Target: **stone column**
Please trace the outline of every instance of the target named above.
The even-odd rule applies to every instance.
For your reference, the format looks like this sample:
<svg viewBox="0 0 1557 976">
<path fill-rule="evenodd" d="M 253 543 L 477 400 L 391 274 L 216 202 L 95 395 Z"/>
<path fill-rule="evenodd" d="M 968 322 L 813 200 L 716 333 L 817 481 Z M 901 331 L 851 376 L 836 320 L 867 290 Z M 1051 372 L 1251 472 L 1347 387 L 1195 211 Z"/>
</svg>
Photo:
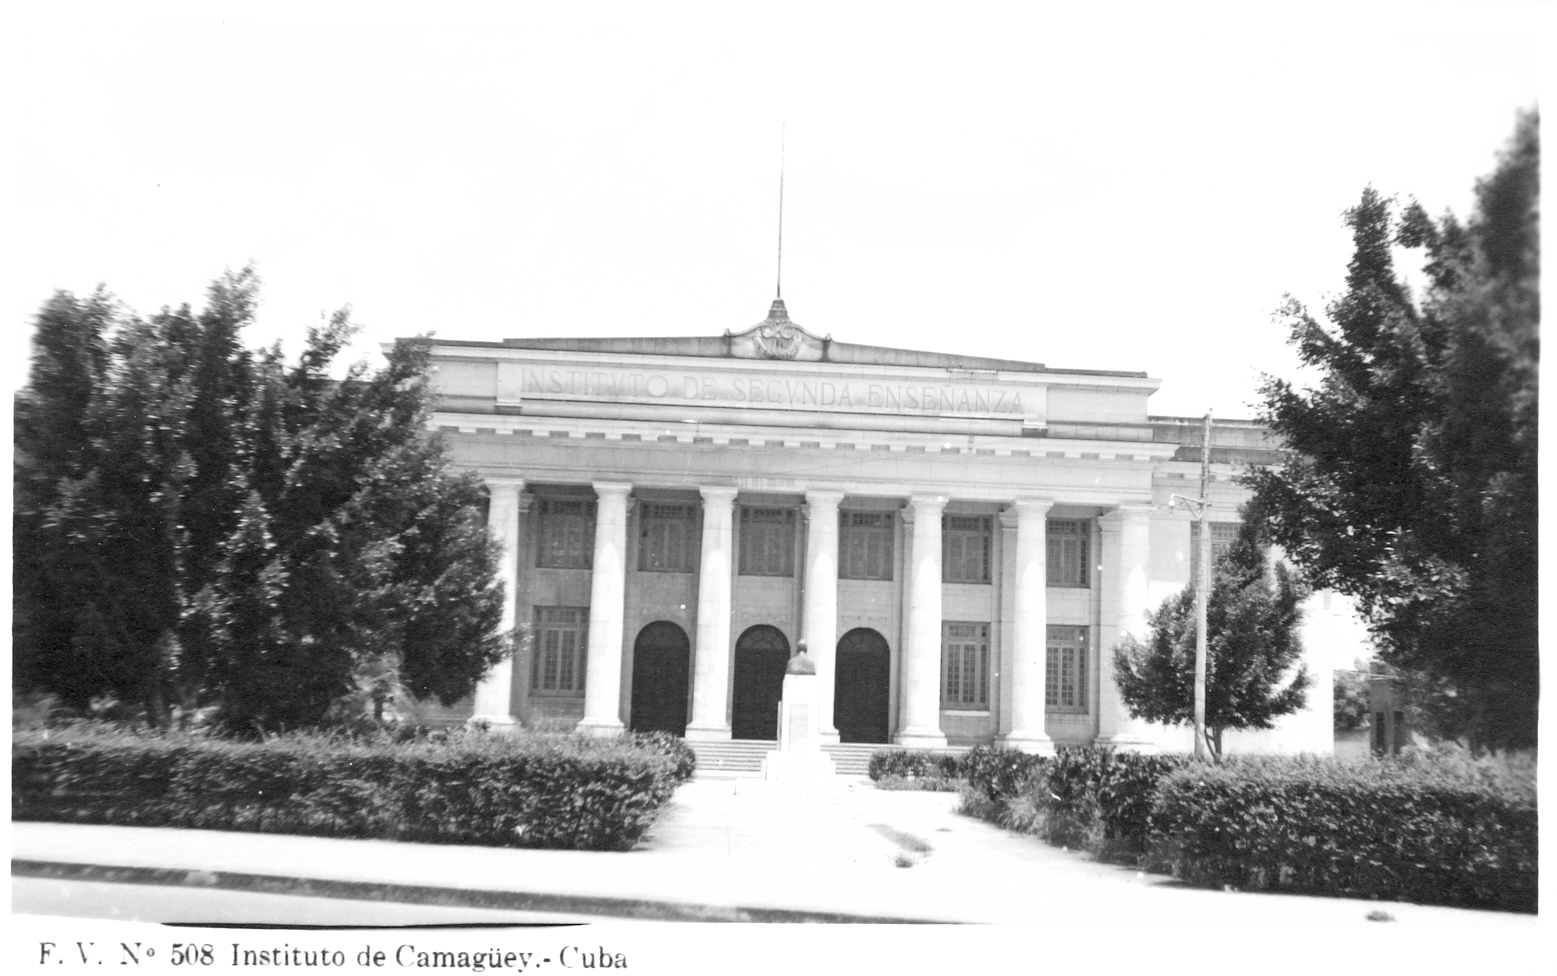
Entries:
<svg viewBox="0 0 1557 976">
<path fill-rule="evenodd" d="M 916 495 L 911 498 L 913 518 L 913 543 L 909 573 L 909 599 L 908 632 L 903 661 L 901 728 L 896 737 L 897 744 L 919 748 L 945 747 L 946 739 L 939 726 L 940 682 L 942 639 L 942 511 L 947 500 L 944 496 Z"/>
<path fill-rule="evenodd" d="M 577 730 L 590 734 L 609 736 L 624 730 L 621 714 L 622 650 L 624 627 L 625 571 L 627 500 L 631 484 L 595 483 L 597 503 L 594 555 L 591 582 L 584 717 Z"/>
<path fill-rule="evenodd" d="M 525 483 L 522 479 L 490 478 L 486 480 L 489 492 L 488 529 L 503 548 L 499 563 L 499 576 L 503 584 L 504 602 L 500 628 L 509 634 L 515 626 L 516 612 L 520 529 L 520 518 L 529 496 L 523 494 Z M 513 725 L 512 708 L 513 662 L 511 656 L 499 662 L 479 682 L 475 691 L 473 713 L 470 721 L 496 726 Z"/>
<path fill-rule="evenodd" d="M 839 508 L 843 491 L 806 491 L 808 511 L 807 561 L 804 582 L 803 638 L 817 670 L 817 702 L 821 740 L 826 743 L 838 743 L 839 737 L 833 718 L 836 683 L 837 608 L 839 541 Z"/>
<path fill-rule="evenodd" d="M 692 718 L 684 737 L 689 740 L 722 741 L 732 738 L 727 713 L 730 659 L 731 565 L 733 546 L 733 503 L 738 489 L 731 487 L 705 487 L 700 490 L 704 501 L 694 656 L 694 674 Z"/>
<path fill-rule="evenodd" d="M 1101 518 L 1103 574 L 1100 631 L 1096 649 L 1099 662 L 1099 729 L 1097 744 L 1133 751 L 1156 752 L 1157 746 L 1145 721 L 1131 717 L 1114 681 L 1112 654 L 1114 647 L 1128 635 L 1143 640 L 1147 634 L 1146 615 L 1149 609 L 1148 581 L 1150 504 L 1122 504 Z"/>
<path fill-rule="evenodd" d="M 1047 622 L 1046 595 L 1047 581 L 1046 516 L 1053 502 L 1046 499 L 1017 499 L 1013 505 L 1017 516 L 1014 592 L 1014 618 L 1012 622 L 1012 665 L 1009 679 L 1012 685 L 1012 715 L 1010 731 L 1003 737 L 1004 744 L 1022 751 L 1053 754 L 1054 746 L 1045 729 L 1046 692 Z"/>
</svg>

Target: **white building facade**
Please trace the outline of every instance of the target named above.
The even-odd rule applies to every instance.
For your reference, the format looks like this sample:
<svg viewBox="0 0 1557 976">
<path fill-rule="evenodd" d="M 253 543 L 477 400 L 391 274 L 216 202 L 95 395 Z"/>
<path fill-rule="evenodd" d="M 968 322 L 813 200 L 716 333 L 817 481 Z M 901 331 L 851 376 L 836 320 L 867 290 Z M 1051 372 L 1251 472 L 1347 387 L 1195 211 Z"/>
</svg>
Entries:
<svg viewBox="0 0 1557 976">
<path fill-rule="evenodd" d="M 490 490 L 489 522 L 502 544 L 510 620 L 529 626 L 532 640 L 484 681 L 460 718 L 597 732 L 663 729 L 692 740 L 773 739 L 784 664 L 803 640 L 821 676 L 823 740 L 934 747 L 996 743 L 1045 753 L 1058 744 L 1096 744 L 1148 750 L 1188 748 L 1189 732 L 1133 720 L 1113 687 L 1109 651 L 1126 634 L 1145 636 L 1147 612 L 1189 581 L 1194 541 L 1188 512 L 1167 506 L 1171 494 L 1198 494 L 1200 421 L 1148 416 L 1147 400 L 1160 383 L 1141 373 L 1050 369 L 1038 364 L 845 344 L 807 333 L 776 300 L 766 320 L 743 332 L 708 338 L 439 341 L 434 350 L 441 404 L 435 419 L 459 465 L 479 473 Z M 1222 422 L 1213 432 L 1213 546 L 1227 535 L 1245 492 L 1231 480 L 1242 462 L 1273 459 L 1266 433 L 1249 422 Z M 1330 751 L 1330 666 L 1309 666 L 1317 681 L 1308 710 L 1248 739 L 1246 747 L 1286 751 Z"/>
</svg>

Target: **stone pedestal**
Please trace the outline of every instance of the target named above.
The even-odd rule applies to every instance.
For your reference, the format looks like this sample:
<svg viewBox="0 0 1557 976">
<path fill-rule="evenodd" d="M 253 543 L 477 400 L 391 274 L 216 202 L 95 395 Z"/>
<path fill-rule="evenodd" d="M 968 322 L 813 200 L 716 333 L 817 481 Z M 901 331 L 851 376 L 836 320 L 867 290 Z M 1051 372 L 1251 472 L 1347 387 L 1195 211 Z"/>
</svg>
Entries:
<svg viewBox="0 0 1557 976">
<path fill-rule="evenodd" d="M 838 779 L 833 761 L 822 749 L 820 714 L 821 691 L 816 673 L 790 673 L 785 676 L 780 707 L 779 748 L 767 754 L 762 763 L 762 779 L 737 780 L 736 794 L 753 794 L 795 796 L 827 796 L 845 793 L 849 787 Z"/>
<path fill-rule="evenodd" d="M 821 750 L 820 705 L 820 681 L 816 674 L 791 674 L 784 677 L 780 715 L 779 748 L 768 753 L 762 763 L 762 776 L 765 781 L 809 784 L 830 781 L 837 775 L 831 758 Z"/>
</svg>

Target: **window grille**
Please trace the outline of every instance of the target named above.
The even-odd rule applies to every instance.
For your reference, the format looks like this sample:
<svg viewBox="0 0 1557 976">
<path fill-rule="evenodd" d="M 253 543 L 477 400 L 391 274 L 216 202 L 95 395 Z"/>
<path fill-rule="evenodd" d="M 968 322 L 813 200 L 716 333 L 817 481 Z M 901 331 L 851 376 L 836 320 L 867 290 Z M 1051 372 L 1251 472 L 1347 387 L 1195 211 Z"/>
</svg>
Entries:
<svg viewBox="0 0 1557 976">
<path fill-rule="evenodd" d="M 596 502 L 587 500 L 542 498 L 539 507 L 539 536 L 537 548 L 537 567 L 544 568 L 591 569 L 592 563 Z"/>
<path fill-rule="evenodd" d="M 991 579 L 992 519 L 988 516 L 971 516 L 945 515 L 942 520 L 943 534 L 943 550 L 942 555 L 943 583 L 989 583 Z"/>
<path fill-rule="evenodd" d="M 743 506 L 741 510 L 741 532 L 739 564 L 739 575 L 786 577 L 794 576 L 796 510 L 786 508 L 768 508 Z"/>
<path fill-rule="evenodd" d="M 1087 670 L 1088 648 L 1086 627 L 1049 625 L 1047 629 L 1047 644 L 1045 689 L 1047 710 L 1061 712 L 1086 712 L 1088 699 L 1087 688 Z"/>
<path fill-rule="evenodd" d="M 840 511 L 840 536 L 839 575 L 840 579 L 887 580 L 893 579 L 893 549 L 894 515 L 890 512 L 862 512 Z"/>
<path fill-rule="evenodd" d="M 536 633 L 531 688 L 537 695 L 578 697 L 584 695 L 587 648 L 588 609 L 572 607 L 535 607 Z"/>
<path fill-rule="evenodd" d="M 1216 562 L 1224 556 L 1231 548 L 1236 539 L 1240 523 L 1226 523 L 1210 522 L 1212 545 L 1212 567 L 1214 572 Z M 1198 520 L 1190 523 L 1191 575 L 1193 579 L 1194 567 L 1199 566 L 1200 550 L 1200 524 Z"/>
<path fill-rule="evenodd" d="M 1050 519 L 1046 525 L 1047 585 L 1053 587 L 1089 587 L 1091 578 L 1089 554 L 1090 522 L 1083 520 L 1060 520 Z"/>
<path fill-rule="evenodd" d="M 688 504 L 642 503 L 639 509 L 639 538 L 638 567 L 639 571 L 685 573 L 693 570 L 694 507 Z"/>
<path fill-rule="evenodd" d="M 948 621 L 943 623 L 943 644 L 942 707 L 952 709 L 987 709 L 989 700 L 989 641 L 990 626 L 986 623 Z"/>
</svg>

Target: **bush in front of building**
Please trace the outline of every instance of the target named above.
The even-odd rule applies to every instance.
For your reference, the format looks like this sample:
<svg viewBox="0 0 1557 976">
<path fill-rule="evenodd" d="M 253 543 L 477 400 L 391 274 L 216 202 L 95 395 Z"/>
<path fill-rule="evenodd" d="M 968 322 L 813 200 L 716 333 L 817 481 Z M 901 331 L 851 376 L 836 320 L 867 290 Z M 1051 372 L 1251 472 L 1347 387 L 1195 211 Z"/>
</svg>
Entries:
<svg viewBox="0 0 1557 976">
<path fill-rule="evenodd" d="M 926 750 L 879 750 L 871 755 L 867 768 L 868 777 L 880 786 L 885 779 L 894 778 L 907 782 L 928 780 L 957 781 L 961 775 L 959 757 L 949 753 L 937 753 Z"/>
<path fill-rule="evenodd" d="M 960 792 L 965 786 L 962 780 L 933 774 L 926 777 L 913 777 L 894 775 L 886 775 L 874 781 L 875 789 L 890 791 L 948 792 Z"/>
<path fill-rule="evenodd" d="M 644 733 L 628 733 L 629 738 L 640 747 L 669 757 L 675 763 L 675 774 L 678 784 L 688 782 L 695 773 L 697 761 L 696 753 L 683 739 L 665 730 Z"/>
<path fill-rule="evenodd" d="M 1148 866 L 1193 883 L 1253 890 L 1298 892 L 1533 912 L 1537 905 L 1537 811 L 1534 759 L 1475 759 L 1465 756 L 1423 755 L 1353 763 L 1322 757 L 1255 757 L 1179 770 L 1162 779 L 1152 813 Z"/>
<path fill-rule="evenodd" d="M 964 803 L 966 811 L 1013 830 L 1034 834 L 1056 845 L 1081 848 L 1101 857 L 1134 859 L 1144 848 L 1157 783 L 1166 775 L 1191 761 L 1189 757 L 1173 755 L 1151 756 L 1094 747 L 1061 748 L 1049 759 L 1001 749 L 974 750 L 964 757 L 965 775 L 974 797 Z"/>
<path fill-rule="evenodd" d="M 12 819 L 193 828 L 516 847 L 610 850 L 631 849 L 691 768 L 668 748 L 627 737 L 600 740 L 576 736 L 457 733 L 400 741 L 301 734 L 242 741 L 193 734 L 140 732 L 87 723 L 65 728 L 14 730 Z"/>
<path fill-rule="evenodd" d="M 1045 757 L 992 746 L 979 746 L 962 755 L 959 764 L 959 773 L 968 785 L 969 792 L 989 803 L 998 803 L 1022 792 L 1048 761 Z"/>
</svg>

